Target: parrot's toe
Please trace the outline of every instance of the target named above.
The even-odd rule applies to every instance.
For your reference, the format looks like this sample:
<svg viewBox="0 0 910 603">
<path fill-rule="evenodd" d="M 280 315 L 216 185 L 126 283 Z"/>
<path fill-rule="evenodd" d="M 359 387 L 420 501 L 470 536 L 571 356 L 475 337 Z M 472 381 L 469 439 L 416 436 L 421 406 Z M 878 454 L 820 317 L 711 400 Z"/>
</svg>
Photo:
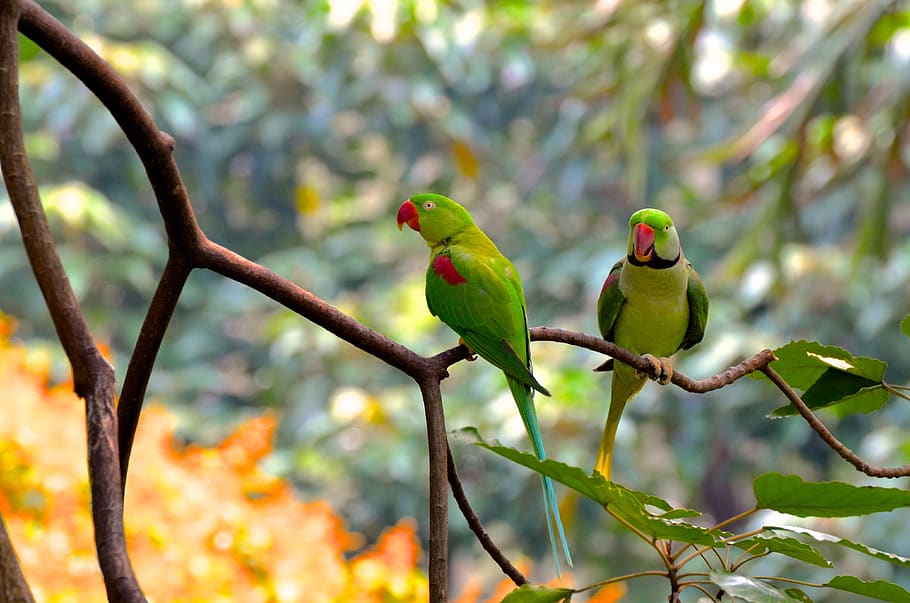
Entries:
<svg viewBox="0 0 910 603">
<path fill-rule="evenodd" d="M 663 357 L 657 358 L 649 354 L 644 354 L 643 357 L 651 364 L 652 368 L 651 374 L 656 374 L 656 381 L 663 385 L 670 383 L 673 375 L 673 369 L 669 359 Z"/>
<path fill-rule="evenodd" d="M 460 336 L 458 340 L 459 345 L 465 347 L 468 351 L 469 355 L 466 359 L 466 361 L 471 362 L 475 361 L 477 358 L 476 354 L 467 344 Z"/>
</svg>

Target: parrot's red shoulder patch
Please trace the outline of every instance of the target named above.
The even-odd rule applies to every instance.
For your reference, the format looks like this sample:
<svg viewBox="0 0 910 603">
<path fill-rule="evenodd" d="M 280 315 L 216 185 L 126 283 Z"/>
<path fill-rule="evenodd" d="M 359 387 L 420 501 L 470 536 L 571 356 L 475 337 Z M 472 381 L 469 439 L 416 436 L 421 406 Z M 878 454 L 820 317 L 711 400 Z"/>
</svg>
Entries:
<svg viewBox="0 0 910 603">
<path fill-rule="evenodd" d="M 612 270 L 607 277 L 604 282 L 601 290 L 601 294 L 608 289 L 617 285 L 619 279 L 620 271 L 618 270 Z"/>
<path fill-rule="evenodd" d="M 432 264 L 433 271 L 444 278 L 446 282 L 452 285 L 457 285 L 462 283 L 466 283 L 466 279 L 457 271 L 449 256 L 440 255 L 435 258 Z"/>
</svg>

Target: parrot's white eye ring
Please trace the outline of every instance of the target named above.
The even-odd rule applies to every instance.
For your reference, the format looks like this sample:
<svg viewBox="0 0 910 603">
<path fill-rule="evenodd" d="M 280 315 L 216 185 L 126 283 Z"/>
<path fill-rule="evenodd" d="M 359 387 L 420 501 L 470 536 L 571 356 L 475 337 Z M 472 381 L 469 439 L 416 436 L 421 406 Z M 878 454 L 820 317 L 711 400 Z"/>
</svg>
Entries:
<svg viewBox="0 0 910 603">
<path fill-rule="evenodd" d="M 431 201 L 426 201 L 423 206 L 425 210 L 430 210 L 434 208 L 435 207 L 435 203 Z"/>
<path fill-rule="evenodd" d="M 664 230 L 668 232 L 670 229 L 670 225 L 668 224 L 669 225 L 665 225 Z"/>
</svg>

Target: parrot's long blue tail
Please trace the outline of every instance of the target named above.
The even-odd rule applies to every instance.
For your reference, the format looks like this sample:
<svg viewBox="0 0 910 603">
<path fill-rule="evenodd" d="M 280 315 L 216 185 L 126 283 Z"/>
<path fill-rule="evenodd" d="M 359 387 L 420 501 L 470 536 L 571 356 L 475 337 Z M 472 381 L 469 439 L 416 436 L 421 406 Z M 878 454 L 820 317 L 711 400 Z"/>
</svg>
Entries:
<svg viewBox="0 0 910 603">
<path fill-rule="evenodd" d="M 548 532 L 557 575 L 561 580 L 561 571 L 557 545 L 554 530 L 554 523 L 558 534 L 566 561 L 569 567 L 573 567 L 573 563 L 567 542 L 555 494 L 555 490 L 551 479 L 547 476 L 542 476 L 542 480 L 545 502 Z"/>
<path fill-rule="evenodd" d="M 547 476 L 541 476 L 543 489 L 548 531 L 557 575 L 561 580 L 561 570 L 556 537 L 557 532 L 567 564 L 571 568 L 573 564 L 559 510 L 552 480 Z M 515 400 L 532 443 L 536 456 L 541 460 L 545 460 L 546 456 L 538 420 L 533 401 L 533 392 L 531 388 L 514 379 L 507 376 L 507 381 L 511 392 Z"/>
</svg>

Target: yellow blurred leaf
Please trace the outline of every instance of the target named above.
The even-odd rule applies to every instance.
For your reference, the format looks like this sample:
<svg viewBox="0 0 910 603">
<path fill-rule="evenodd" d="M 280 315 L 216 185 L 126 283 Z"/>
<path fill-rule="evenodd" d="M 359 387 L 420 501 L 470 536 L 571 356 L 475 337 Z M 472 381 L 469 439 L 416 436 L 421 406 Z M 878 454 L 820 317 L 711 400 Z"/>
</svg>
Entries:
<svg viewBox="0 0 910 603">
<path fill-rule="evenodd" d="M 473 179 L 477 179 L 480 168 L 480 160 L 467 142 L 460 140 L 455 140 L 451 146 L 451 151 L 459 172 L 464 176 Z"/>
<path fill-rule="evenodd" d="M 321 206 L 321 197 L 318 190 L 314 187 L 305 183 L 297 185 L 295 192 L 295 204 L 297 212 L 302 215 L 310 215 L 318 212 Z"/>
</svg>

